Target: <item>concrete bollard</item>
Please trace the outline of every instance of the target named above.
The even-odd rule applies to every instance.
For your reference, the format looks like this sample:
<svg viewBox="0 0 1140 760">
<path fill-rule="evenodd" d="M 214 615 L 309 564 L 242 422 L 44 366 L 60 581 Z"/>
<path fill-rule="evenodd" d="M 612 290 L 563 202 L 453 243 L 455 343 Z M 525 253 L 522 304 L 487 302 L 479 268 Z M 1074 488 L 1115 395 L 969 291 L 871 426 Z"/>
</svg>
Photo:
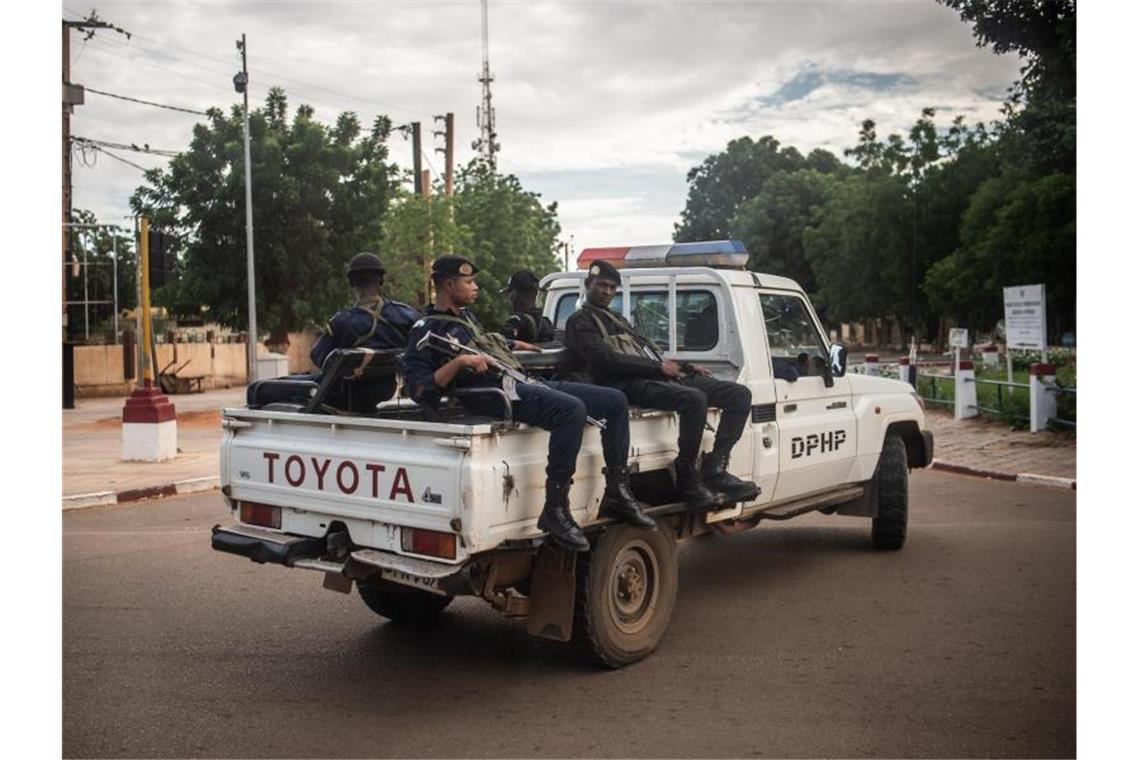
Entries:
<svg viewBox="0 0 1140 760">
<path fill-rule="evenodd" d="M 864 373 L 867 375 L 877 375 L 879 367 L 879 358 L 877 355 L 869 354 L 865 356 L 864 365 Z"/>
<path fill-rule="evenodd" d="M 1030 429 L 1032 433 L 1047 429 L 1049 419 L 1056 416 L 1057 410 L 1057 396 L 1048 389 L 1056 383 L 1056 371 L 1054 366 L 1050 364 L 1035 363 L 1030 366 Z"/>
<path fill-rule="evenodd" d="M 898 360 L 898 370 L 899 380 L 910 383 L 912 386 L 916 386 L 916 368 L 912 365 L 909 357 L 900 357 Z"/>
<path fill-rule="evenodd" d="M 174 458 L 177 453 L 177 435 L 175 407 L 159 389 L 148 386 L 135 389 L 123 407 L 122 426 L 122 459 L 130 461 L 162 461 Z"/>
<path fill-rule="evenodd" d="M 977 386 L 975 382 L 974 365 L 973 361 L 961 360 L 955 369 L 954 420 L 961 420 L 978 416 L 979 412 L 976 407 L 977 403 Z"/>
</svg>

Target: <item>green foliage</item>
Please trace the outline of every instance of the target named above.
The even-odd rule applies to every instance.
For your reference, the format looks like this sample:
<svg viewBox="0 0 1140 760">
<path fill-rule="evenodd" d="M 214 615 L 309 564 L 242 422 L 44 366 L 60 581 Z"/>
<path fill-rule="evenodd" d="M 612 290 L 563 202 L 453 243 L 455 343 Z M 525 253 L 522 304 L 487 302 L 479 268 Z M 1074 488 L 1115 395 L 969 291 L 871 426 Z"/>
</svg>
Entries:
<svg viewBox="0 0 1140 760">
<path fill-rule="evenodd" d="M 560 226 L 557 220 L 557 203 L 542 206 L 538 194 L 524 190 L 516 176 L 498 174 L 482 161 L 474 160 L 458 172 L 454 199 L 456 224 L 462 228 L 465 236 L 458 239 L 464 247 L 453 251 L 472 258 L 479 268 L 480 296 L 473 309 L 488 328 L 500 329 L 510 311 L 505 294 L 498 293 L 512 273 L 519 269 L 529 269 L 540 277 L 560 268 L 555 252 Z M 447 252 L 437 246 L 439 253 Z"/>
<path fill-rule="evenodd" d="M 806 168 L 804 159 L 796 148 L 780 148 L 777 140 L 770 136 L 765 136 L 755 142 L 748 136 L 731 141 L 723 152 L 709 157 L 701 165 L 690 170 L 687 175 L 689 185 L 688 198 L 679 223 L 675 225 L 674 239 L 678 242 L 729 238 L 732 231 L 731 224 L 744 203 L 760 194 L 769 178 L 777 172 Z M 813 159 L 817 165 L 827 165 L 827 160 L 820 155 Z"/>
<path fill-rule="evenodd" d="M 434 258 L 447 252 L 461 252 L 469 249 L 471 236 L 468 230 L 458 225 L 453 219 L 454 203 L 445 197 L 424 198 L 413 193 L 401 192 L 386 214 L 383 229 L 383 239 L 377 250 L 386 269 L 384 290 L 388 296 L 406 302 L 422 310 L 431 302 L 429 283 L 430 266 Z"/>
<path fill-rule="evenodd" d="M 259 326 L 276 336 L 310 323 L 320 323 L 345 300 L 343 268 L 352 255 L 381 241 L 384 215 L 398 179 L 396 167 L 388 161 L 389 119 L 380 116 L 365 135 L 354 114 L 342 114 L 331 128 L 314 120 L 311 107 L 300 105 L 289 122 L 286 96 L 280 88 L 272 88 L 263 107 L 250 113 L 254 241 Z M 243 133 L 241 111 L 236 105 L 227 117 L 219 108 L 210 110 L 207 122 L 195 125 L 190 149 L 171 160 L 169 168 L 152 170 L 131 199 L 134 210 L 151 216 L 153 226 L 175 233 L 180 238 L 181 278 L 157 293 L 156 303 L 167 305 L 177 314 L 198 314 L 201 305 L 209 305 L 211 318 L 238 330 L 247 323 Z"/>
<path fill-rule="evenodd" d="M 115 290 L 113 275 L 117 272 L 119 310 L 134 308 L 137 301 L 135 244 L 131 232 L 119 231 L 117 244 L 108 228 L 74 228 L 71 237 L 71 248 L 75 264 L 65 267 L 67 301 L 105 301 L 109 303 L 89 306 L 87 311 L 89 339 L 95 343 L 111 338 Z M 70 340 L 81 340 L 84 333 L 84 309 L 82 305 L 68 306 L 68 335 Z M 76 208 L 72 213 L 72 221 L 77 224 L 94 224 L 98 221 L 91 211 Z M 84 258 L 87 264 L 86 300 L 84 285 Z M 118 261 L 115 267 L 115 251 Z"/>
</svg>

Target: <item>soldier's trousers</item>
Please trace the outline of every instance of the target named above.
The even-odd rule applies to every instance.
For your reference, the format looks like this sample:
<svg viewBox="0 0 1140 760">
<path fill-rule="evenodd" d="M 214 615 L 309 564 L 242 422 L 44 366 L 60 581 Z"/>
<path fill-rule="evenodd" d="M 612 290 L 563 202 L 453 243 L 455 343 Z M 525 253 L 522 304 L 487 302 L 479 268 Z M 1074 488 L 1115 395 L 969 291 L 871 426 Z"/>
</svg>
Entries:
<svg viewBox="0 0 1140 760">
<path fill-rule="evenodd" d="M 607 425 L 601 434 L 604 458 L 607 468 L 623 467 L 627 464 L 630 442 L 628 404 L 623 393 L 613 388 L 572 382 L 552 381 L 542 385 L 520 384 L 516 387 L 520 400 L 512 403 L 512 419 L 550 431 L 550 436 L 546 474 L 548 479 L 561 482 L 569 481 L 574 474 L 587 415 L 596 419 L 605 419 Z M 491 402 L 481 401 L 471 405 L 481 413 L 502 417 L 501 406 Z"/>
<path fill-rule="evenodd" d="M 610 383 L 625 394 L 630 405 L 678 412 L 679 418 L 678 460 L 692 462 L 697 458 L 709 407 L 721 408 L 722 414 L 715 436 L 714 450 L 728 452 L 740 438 L 751 413 L 751 391 L 742 384 L 696 375 L 673 380 L 631 378 Z"/>
</svg>

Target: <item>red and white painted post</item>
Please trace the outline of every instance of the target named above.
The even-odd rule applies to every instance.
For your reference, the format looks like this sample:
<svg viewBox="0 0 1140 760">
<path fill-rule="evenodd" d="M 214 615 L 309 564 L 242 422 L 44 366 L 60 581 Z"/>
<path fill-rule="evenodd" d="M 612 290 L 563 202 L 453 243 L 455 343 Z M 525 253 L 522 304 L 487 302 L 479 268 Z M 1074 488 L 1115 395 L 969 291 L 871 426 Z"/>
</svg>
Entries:
<svg viewBox="0 0 1140 760">
<path fill-rule="evenodd" d="M 954 376 L 955 382 L 954 417 L 955 421 L 974 417 L 980 415 L 977 406 L 977 386 L 975 382 L 974 362 L 969 360 L 960 360 L 956 363 Z"/>
<path fill-rule="evenodd" d="M 1041 363 L 1033 363 L 1030 368 L 1030 429 L 1032 433 L 1047 429 L 1049 419 L 1057 415 L 1057 398 L 1055 393 L 1049 390 L 1056 383 L 1056 371 L 1054 365 Z"/>
<path fill-rule="evenodd" d="M 865 355 L 864 364 L 864 371 L 866 375 L 877 375 L 879 370 L 879 359 L 878 355 L 872 354 Z"/>
<path fill-rule="evenodd" d="M 910 376 L 911 364 L 909 357 L 900 357 L 898 360 L 898 372 L 900 380 L 906 382 L 913 384 Z"/>
<path fill-rule="evenodd" d="M 122 420 L 122 456 L 125 461 L 162 461 L 174 458 L 177 453 L 177 425 L 175 407 L 158 387 L 154 387 L 151 354 L 151 330 L 148 235 L 149 231 L 149 220 L 143 216 L 140 221 L 139 263 L 140 273 L 140 296 L 143 328 L 142 333 L 143 364 L 142 385 L 134 390 L 124 405 Z"/>
</svg>

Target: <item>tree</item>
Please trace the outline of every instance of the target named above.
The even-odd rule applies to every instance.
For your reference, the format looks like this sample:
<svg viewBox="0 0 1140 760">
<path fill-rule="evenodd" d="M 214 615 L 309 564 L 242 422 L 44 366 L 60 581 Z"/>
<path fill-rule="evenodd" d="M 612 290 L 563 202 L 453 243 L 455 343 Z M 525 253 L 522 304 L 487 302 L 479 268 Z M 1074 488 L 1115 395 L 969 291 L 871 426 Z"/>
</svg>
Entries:
<svg viewBox="0 0 1140 760">
<path fill-rule="evenodd" d="M 385 217 L 382 239 L 377 248 L 386 269 L 385 290 L 389 296 L 409 303 L 422 310 L 432 301 L 429 283 L 430 266 L 434 258 L 445 253 L 469 251 L 471 236 L 470 231 L 454 222 L 454 205 L 451 199 L 441 196 L 428 199 L 414 193 L 402 192 L 397 196 Z"/>
<path fill-rule="evenodd" d="M 540 276 L 560 269 L 555 251 L 561 229 L 557 219 L 557 203 L 543 205 L 538 194 L 525 190 L 515 175 L 500 175 L 482 160 L 476 159 L 458 171 L 454 200 L 455 222 L 463 229 L 465 249 L 456 251 L 474 260 L 480 269 L 479 281 L 483 289 L 474 309 L 485 325 L 496 330 L 504 323 L 509 311 L 507 299 L 496 291 L 504 286 L 511 273 L 519 269 L 529 269 Z"/>
<path fill-rule="evenodd" d="M 701 165 L 690 170 L 686 178 L 689 185 L 687 201 L 679 222 L 674 227 L 674 241 L 681 242 L 729 238 L 731 234 L 731 223 L 745 203 L 760 194 L 767 180 L 776 172 L 797 170 L 805 167 L 805 159 L 794 147 L 781 149 L 777 140 L 771 136 L 764 136 L 754 142 L 749 136 L 730 141 L 723 152 L 707 157 Z M 827 161 L 818 155 L 816 161 Z"/>
<path fill-rule="evenodd" d="M 332 128 L 317 122 L 309 106 L 300 105 L 289 122 L 285 92 L 272 87 L 263 108 L 250 112 L 250 124 L 255 262 L 259 326 L 270 332 L 273 342 L 282 342 L 285 332 L 323 320 L 344 302 L 343 268 L 352 255 L 382 241 L 385 211 L 397 187 L 398 171 L 388 160 L 389 119 L 380 116 L 364 136 L 356 116 L 343 113 Z M 247 324 L 247 309 L 242 116 L 236 105 L 228 116 L 219 109 L 210 109 L 206 122 L 195 125 L 190 148 L 172 160 L 166 169 L 151 170 L 131 201 L 136 212 L 150 214 L 153 224 L 173 232 L 182 240 L 180 279 L 159 291 L 157 301 L 171 307 L 176 314 L 197 314 L 206 305 L 210 318 L 238 330 Z"/>
</svg>

